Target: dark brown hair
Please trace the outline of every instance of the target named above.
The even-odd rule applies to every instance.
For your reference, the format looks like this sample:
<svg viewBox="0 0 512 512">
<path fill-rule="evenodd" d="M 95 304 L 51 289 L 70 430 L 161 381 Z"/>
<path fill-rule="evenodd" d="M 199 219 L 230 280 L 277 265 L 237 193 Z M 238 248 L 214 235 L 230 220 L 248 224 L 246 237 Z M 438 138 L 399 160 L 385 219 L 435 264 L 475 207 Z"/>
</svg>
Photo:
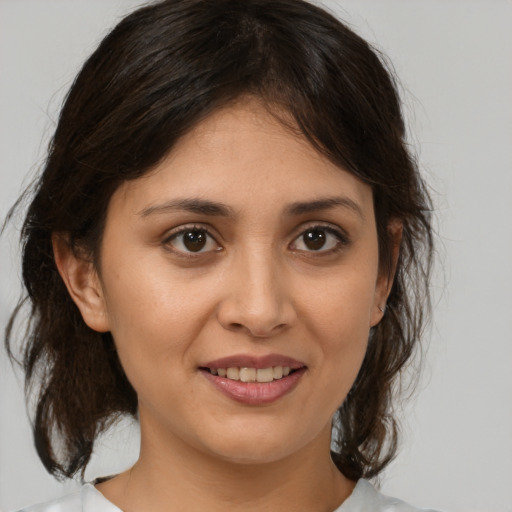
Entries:
<svg viewBox="0 0 512 512">
<path fill-rule="evenodd" d="M 137 415 L 137 397 L 120 364 L 111 335 L 94 332 L 86 326 L 57 272 L 51 242 L 52 233 L 64 233 L 74 250 L 84 251 L 97 261 L 106 211 L 111 195 L 123 181 L 136 179 L 151 170 L 169 152 L 180 137 L 214 111 L 245 95 L 257 96 L 283 123 L 292 124 L 319 150 L 372 187 L 382 270 L 390 270 L 391 243 L 387 227 L 392 218 L 403 222 L 403 235 L 395 280 L 382 321 L 371 331 L 366 357 L 352 389 L 334 417 L 332 458 L 341 472 L 351 479 L 376 476 L 396 453 L 397 428 L 392 409 L 392 398 L 401 370 L 414 353 L 429 306 L 428 283 L 432 257 L 432 236 L 429 198 L 406 144 L 400 103 L 394 79 L 370 45 L 327 12 L 302 0 L 164 0 L 137 10 L 121 21 L 84 64 L 65 100 L 44 168 L 35 186 L 23 227 L 23 280 L 27 292 L 12 315 L 6 334 L 7 347 L 12 356 L 14 327 L 24 304 L 31 305 L 22 358 L 28 390 L 33 383 L 39 391 L 34 418 L 35 445 L 46 469 L 55 475 L 69 477 L 86 468 L 97 436 L 122 414 Z"/>
</svg>

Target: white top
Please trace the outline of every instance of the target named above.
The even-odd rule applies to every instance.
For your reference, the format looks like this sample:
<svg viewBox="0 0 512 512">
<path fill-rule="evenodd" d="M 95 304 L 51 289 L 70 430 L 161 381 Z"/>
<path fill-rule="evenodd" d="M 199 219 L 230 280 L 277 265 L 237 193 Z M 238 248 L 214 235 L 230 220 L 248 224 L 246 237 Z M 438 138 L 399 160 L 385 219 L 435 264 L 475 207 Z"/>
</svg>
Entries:
<svg viewBox="0 0 512 512">
<path fill-rule="evenodd" d="M 334 512 L 421 512 L 436 512 L 415 508 L 397 499 L 388 497 L 378 492 L 367 480 L 359 479 L 351 495 Z M 123 512 L 119 508 L 106 499 L 92 484 L 85 484 L 80 491 L 49 503 L 31 506 L 23 509 L 18 512 Z"/>
</svg>

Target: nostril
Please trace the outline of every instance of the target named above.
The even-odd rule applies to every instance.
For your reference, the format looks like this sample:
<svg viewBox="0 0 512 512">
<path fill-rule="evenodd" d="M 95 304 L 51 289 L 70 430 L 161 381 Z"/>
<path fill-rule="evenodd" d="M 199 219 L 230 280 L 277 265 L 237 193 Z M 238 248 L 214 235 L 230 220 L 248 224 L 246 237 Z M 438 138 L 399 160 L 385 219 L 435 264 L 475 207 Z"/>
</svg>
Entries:
<svg viewBox="0 0 512 512">
<path fill-rule="evenodd" d="M 267 338 L 277 334 L 288 327 L 289 324 L 283 323 L 267 328 L 264 326 L 257 326 L 249 327 L 243 323 L 237 322 L 230 322 L 227 327 L 229 330 L 239 332 L 244 332 L 248 335 L 255 338 Z"/>
</svg>

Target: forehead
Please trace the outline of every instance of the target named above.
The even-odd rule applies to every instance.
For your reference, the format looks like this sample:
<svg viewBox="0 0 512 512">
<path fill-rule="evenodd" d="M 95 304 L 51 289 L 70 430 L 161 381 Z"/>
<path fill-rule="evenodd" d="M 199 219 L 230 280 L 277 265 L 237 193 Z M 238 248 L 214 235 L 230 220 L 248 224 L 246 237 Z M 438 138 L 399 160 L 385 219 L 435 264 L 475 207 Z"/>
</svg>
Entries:
<svg viewBox="0 0 512 512">
<path fill-rule="evenodd" d="M 336 165 L 312 146 L 291 124 L 285 126 L 256 99 L 245 98 L 232 105 L 218 110 L 199 123 L 178 141 L 163 161 L 143 177 L 123 184 L 114 195 L 112 202 L 122 202 L 133 211 L 145 208 L 150 204 L 166 201 L 173 197 L 205 198 L 229 204 L 235 211 L 242 211 L 252 204 L 261 207 L 270 205 L 283 206 L 290 203 L 342 195 L 359 205 L 362 211 L 373 211 L 371 188 L 353 175 Z"/>
</svg>

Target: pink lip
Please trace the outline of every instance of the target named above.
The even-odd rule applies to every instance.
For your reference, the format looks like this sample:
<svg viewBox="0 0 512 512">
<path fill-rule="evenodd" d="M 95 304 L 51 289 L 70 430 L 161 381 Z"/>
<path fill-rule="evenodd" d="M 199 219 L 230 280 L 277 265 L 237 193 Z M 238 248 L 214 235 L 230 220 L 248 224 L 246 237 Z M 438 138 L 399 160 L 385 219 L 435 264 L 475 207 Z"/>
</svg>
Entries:
<svg viewBox="0 0 512 512">
<path fill-rule="evenodd" d="M 251 382 L 247 383 L 232 380 L 214 375 L 206 370 L 200 371 L 210 383 L 230 399 L 248 405 L 265 405 L 276 401 L 289 393 L 295 388 L 306 371 L 306 367 L 303 366 L 286 377 L 266 383 Z"/>
<path fill-rule="evenodd" d="M 202 367 L 217 370 L 218 368 L 241 367 L 246 367 L 260 369 L 279 366 L 286 366 L 292 369 L 298 369 L 303 367 L 306 365 L 292 358 L 277 354 L 269 354 L 265 356 L 256 356 L 244 354 L 240 354 L 222 358 L 199 365 Z"/>
<path fill-rule="evenodd" d="M 291 392 L 297 385 L 307 369 L 306 364 L 287 356 L 276 354 L 270 354 L 263 356 L 258 356 L 243 354 L 238 354 L 217 359 L 200 365 L 201 372 L 211 384 L 229 398 L 237 402 L 249 405 L 263 405 L 272 403 Z M 219 368 L 244 367 L 261 369 L 285 365 L 293 370 L 289 376 L 266 383 L 251 382 L 247 383 L 237 381 L 211 374 L 208 369 L 218 370 Z"/>
</svg>

